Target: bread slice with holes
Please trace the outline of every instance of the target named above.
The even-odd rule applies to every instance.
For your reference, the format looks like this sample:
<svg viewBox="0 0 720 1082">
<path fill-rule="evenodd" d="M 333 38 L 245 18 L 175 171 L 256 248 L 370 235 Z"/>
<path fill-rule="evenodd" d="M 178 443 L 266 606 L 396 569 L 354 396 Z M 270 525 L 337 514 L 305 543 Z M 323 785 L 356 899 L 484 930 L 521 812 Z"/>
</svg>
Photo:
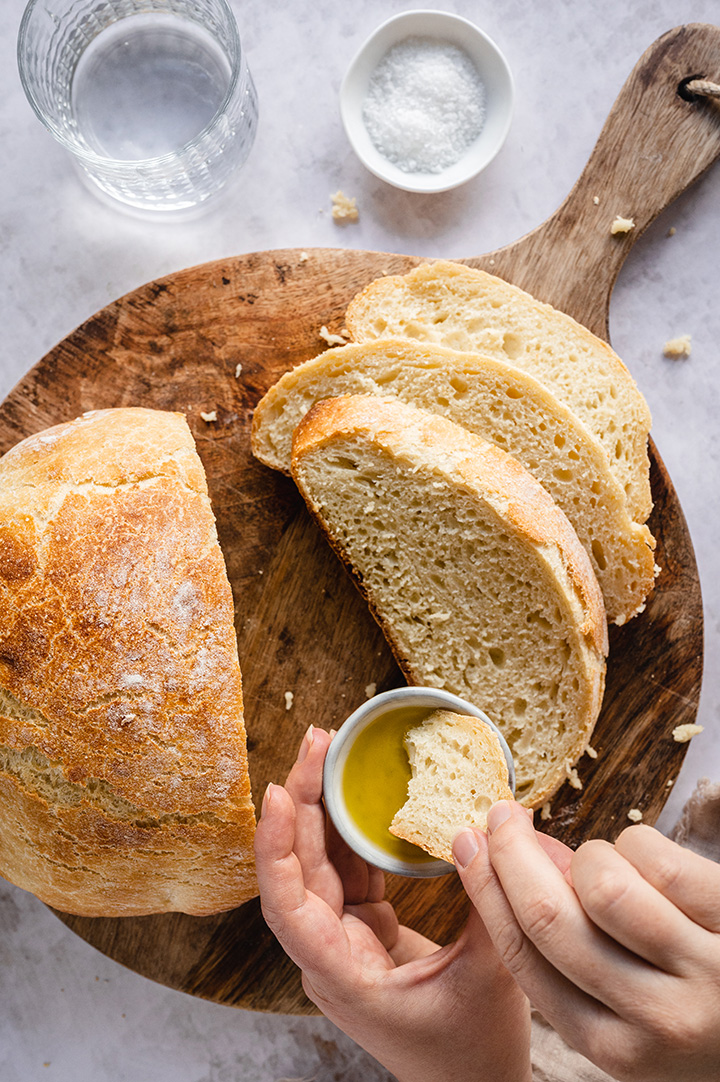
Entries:
<svg viewBox="0 0 720 1082">
<path fill-rule="evenodd" d="M 453 863 L 452 841 L 461 828 L 471 826 L 486 830 L 488 810 L 497 800 L 513 800 L 507 763 L 499 740 L 492 728 L 479 718 L 446 710 L 437 710 L 406 734 L 405 743 L 411 770 L 406 801 L 395 815 L 389 828 L 391 833 L 417 845 L 437 858 Z"/>
<path fill-rule="evenodd" d="M 578 416 L 605 448 L 612 469 L 626 496 L 630 515 L 636 522 L 645 523 L 652 507 L 649 479 L 648 438 L 651 422 L 648 406 L 626 366 L 608 345 L 570 317 L 499 278 L 456 262 L 440 261 L 420 265 L 405 275 L 380 277 L 353 299 L 346 313 L 346 325 L 355 341 L 362 342 L 391 337 L 409 338 L 502 359 L 534 376 Z"/>
<path fill-rule="evenodd" d="M 203 467 L 183 415 L 132 407 L 92 412 L 23 440 L 0 461 L 0 874 L 59 910 L 86 916 L 125 916 L 174 911 L 202 916 L 236 907 L 257 893 L 253 855 L 254 815 L 248 771 L 241 680 L 234 627 L 233 598 L 218 540 Z"/>
<path fill-rule="evenodd" d="M 254 412 L 252 431 L 252 452 L 267 465 L 289 473 L 293 431 L 315 401 L 346 394 L 371 394 L 398 398 L 410 404 L 443 415 L 513 454 L 543 484 L 573 525 L 591 561 L 601 587 L 608 619 L 620 625 L 642 610 L 655 581 L 654 540 L 647 526 L 633 521 L 628 514 L 624 493 L 610 468 L 605 449 L 578 418 L 534 377 L 500 360 L 394 338 L 331 349 L 285 373 L 259 403 Z"/>
<path fill-rule="evenodd" d="M 505 735 L 516 764 L 518 797 L 536 807 L 559 787 L 588 744 L 600 708 L 604 684 L 607 627 L 601 592 L 587 556 L 569 522 L 537 480 L 514 457 L 450 421 L 396 400 L 364 396 L 350 396 L 318 402 L 295 430 L 291 472 L 309 508 L 362 591 L 410 683 L 446 688 L 482 709 Z"/>
</svg>

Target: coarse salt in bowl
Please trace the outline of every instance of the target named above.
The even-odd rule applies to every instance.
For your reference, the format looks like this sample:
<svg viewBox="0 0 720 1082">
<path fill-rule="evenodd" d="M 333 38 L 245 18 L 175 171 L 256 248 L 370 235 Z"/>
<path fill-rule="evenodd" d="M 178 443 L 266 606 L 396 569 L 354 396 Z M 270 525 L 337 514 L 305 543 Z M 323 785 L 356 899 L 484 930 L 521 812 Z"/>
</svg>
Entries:
<svg viewBox="0 0 720 1082">
<path fill-rule="evenodd" d="M 440 11 L 407 11 L 391 18 L 377 28 L 355 56 L 342 83 L 340 94 L 341 117 L 349 140 L 360 160 L 375 175 L 402 190 L 428 193 L 449 190 L 476 176 L 498 153 L 508 133 L 513 111 L 514 91 L 511 71 L 501 51 L 480 29 L 463 17 Z"/>
</svg>

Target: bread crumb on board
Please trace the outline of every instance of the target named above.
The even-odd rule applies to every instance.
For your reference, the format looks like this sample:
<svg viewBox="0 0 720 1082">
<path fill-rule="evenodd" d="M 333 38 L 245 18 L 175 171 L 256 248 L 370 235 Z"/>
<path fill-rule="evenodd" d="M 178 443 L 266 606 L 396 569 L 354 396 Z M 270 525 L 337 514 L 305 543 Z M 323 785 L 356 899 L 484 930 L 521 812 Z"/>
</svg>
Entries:
<svg viewBox="0 0 720 1082">
<path fill-rule="evenodd" d="M 600 201 L 599 197 L 597 195 L 593 197 L 593 201 L 594 205 L 599 205 Z"/>
<path fill-rule="evenodd" d="M 551 806 L 551 802 L 547 802 L 542 805 L 540 812 L 540 816 L 541 820 L 545 821 L 550 819 L 552 815 Z"/>
<path fill-rule="evenodd" d="M 684 743 L 688 742 L 696 735 L 704 731 L 704 727 L 696 724 L 687 723 L 675 727 L 672 731 L 673 740 L 680 743 Z"/>
<path fill-rule="evenodd" d="M 574 788 L 579 790 L 583 788 L 583 784 L 580 778 L 576 768 L 566 765 L 566 772 L 568 783 Z"/>
<path fill-rule="evenodd" d="M 209 423 L 217 421 L 217 413 L 216 409 L 211 411 L 207 412 L 200 411 L 200 415 L 203 421 Z"/>
<path fill-rule="evenodd" d="M 595 748 L 588 744 L 585 749 L 585 753 L 589 758 L 593 759 L 597 759 L 598 753 Z"/>
<path fill-rule="evenodd" d="M 340 189 L 337 192 L 331 195 L 332 207 L 332 217 L 334 221 L 341 222 L 353 222 L 358 220 L 359 216 L 359 212 L 356 198 L 346 196 Z"/>
<path fill-rule="evenodd" d="M 294 699 L 294 693 L 291 691 L 285 691 L 284 695 L 286 712 L 292 708 Z"/>
<path fill-rule="evenodd" d="M 241 363 L 238 363 L 235 368 L 235 378 L 238 380 L 242 372 L 243 367 Z"/>
<path fill-rule="evenodd" d="M 677 359 L 690 357 L 691 351 L 691 334 L 685 334 L 669 340 L 663 346 L 663 355 L 671 359 Z"/>
<path fill-rule="evenodd" d="M 308 253 L 304 250 L 300 252 L 299 258 L 299 262 L 302 263 L 306 262 L 309 258 Z"/>
<path fill-rule="evenodd" d="M 641 810 L 637 808 L 631 808 L 627 814 L 627 818 L 633 822 L 637 823 L 641 822 L 643 818 L 643 814 Z"/>
<path fill-rule="evenodd" d="M 329 331 L 327 327 L 323 325 L 318 332 L 320 337 L 330 346 L 341 346 L 346 345 L 349 337 L 349 333 L 343 329 L 340 333 L 334 333 Z"/>
<path fill-rule="evenodd" d="M 367 699 L 373 698 L 375 696 L 377 689 L 377 685 L 375 682 L 368 683 L 365 688 L 365 694 Z"/>
<path fill-rule="evenodd" d="M 617 215 L 612 223 L 610 230 L 612 235 L 629 233 L 628 232 L 635 228 L 635 221 L 631 218 L 625 218 L 619 215 Z"/>
</svg>

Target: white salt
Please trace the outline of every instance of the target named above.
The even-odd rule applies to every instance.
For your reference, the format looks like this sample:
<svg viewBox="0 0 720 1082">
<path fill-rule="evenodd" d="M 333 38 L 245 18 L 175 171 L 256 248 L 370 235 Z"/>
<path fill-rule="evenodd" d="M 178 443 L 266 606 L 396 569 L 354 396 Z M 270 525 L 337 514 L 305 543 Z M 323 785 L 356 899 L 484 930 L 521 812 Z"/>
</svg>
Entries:
<svg viewBox="0 0 720 1082">
<path fill-rule="evenodd" d="M 390 48 L 372 74 L 363 108 L 363 119 L 373 144 L 382 155 L 405 172 L 439 173 L 459 160 L 478 136 L 485 120 L 485 89 L 475 65 L 465 51 L 451 43 L 418 37 L 412 37 Z"/>
</svg>

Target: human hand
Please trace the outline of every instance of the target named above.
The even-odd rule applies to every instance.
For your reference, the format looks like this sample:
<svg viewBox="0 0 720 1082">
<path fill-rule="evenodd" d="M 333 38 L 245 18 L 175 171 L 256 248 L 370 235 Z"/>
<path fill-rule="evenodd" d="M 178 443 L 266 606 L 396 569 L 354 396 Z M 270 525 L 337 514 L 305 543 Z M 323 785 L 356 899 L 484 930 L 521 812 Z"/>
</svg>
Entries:
<svg viewBox="0 0 720 1082">
<path fill-rule="evenodd" d="M 575 852 L 535 832 L 522 808 L 503 801 L 490 810 L 490 834 L 465 829 L 455 840 L 455 858 L 464 884 L 507 967 L 537 1009 L 568 1043 L 613 1077 L 630 1082 L 716 1082 L 720 1077 L 720 866 L 678 846 L 647 825 L 626 828 L 614 845 L 598 840 L 586 842 Z"/>
<path fill-rule="evenodd" d="M 331 737 L 327 732 L 310 727 L 285 786 L 269 786 L 256 835 L 256 861 L 263 915 L 283 947 L 302 971 L 303 989 L 323 1013 L 404 1082 L 530 1082 L 529 1037 L 529 1008 L 526 999 L 496 955 L 482 923 L 474 910 L 457 943 L 441 948 L 418 933 L 399 924 L 392 906 L 384 898 L 384 876 L 349 850 L 333 830 L 327 831 L 322 801 L 322 768 Z"/>
</svg>

